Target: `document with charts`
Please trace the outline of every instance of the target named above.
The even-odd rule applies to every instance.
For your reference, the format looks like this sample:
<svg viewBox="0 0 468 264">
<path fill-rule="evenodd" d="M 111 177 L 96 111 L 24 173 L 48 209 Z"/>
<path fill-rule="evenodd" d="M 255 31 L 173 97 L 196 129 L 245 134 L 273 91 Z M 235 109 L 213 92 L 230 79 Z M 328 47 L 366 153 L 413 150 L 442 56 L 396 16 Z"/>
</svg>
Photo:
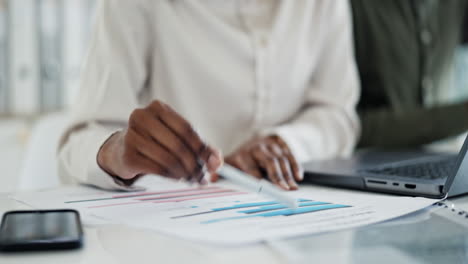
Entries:
<svg viewBox="0 0 468 264">
<path fill-rule="evenodd" d="M 218 244 L 240 244 L 258 242 L 270 239 L 289 237 L 333 231 L 361 226 L 386 220 L 410 213 L 428 206 L 437 201 L 432 199 L 396 196 L 345 190 L 314 186 L 301 186 L 301 190 L 287 193 L 299 201 L 299 209 L 289 209 L 273 200 L 240 190 L 235 186 L 225 183 L 215 184 L 204 187 L 198 187 L 154 177 L 152 179 L 141 183 L 148 187 L 145 191 L 135 192 L 110 192 L 83 186 L 69 187 L 54 190 L 30 193 L 16 194 L 12 198 L 37 208 L 74 208 L 81 211 L 85 223 L 95 218 L 102 219 L 112 223 L 119 223 L 140 228 L 150 229 L 165 234 L 192 240 Z"/>
</svg>

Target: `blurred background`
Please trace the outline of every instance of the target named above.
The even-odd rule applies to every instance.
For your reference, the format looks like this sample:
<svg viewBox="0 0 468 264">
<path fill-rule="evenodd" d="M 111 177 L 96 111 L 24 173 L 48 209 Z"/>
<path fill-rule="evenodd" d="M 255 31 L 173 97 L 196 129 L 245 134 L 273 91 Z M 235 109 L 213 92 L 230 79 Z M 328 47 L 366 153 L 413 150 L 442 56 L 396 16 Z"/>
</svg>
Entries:
<svg viewBox="0 0 468 264">
<path fill-rule="evenodd" d="M 19 183 L 18 176 L 21 172 L 31 138 L 31 134 L 37 124 L 37 120 L 62 118 L 60 112 L 66 111 L 72 103 L 77 91 L 81 65 L 87 46 L 93 22 L 95 0 L 0 0 L 0 192 L 14 190 Z"/>
<path fill-rule="evenodd" d="M 53 156 L 56 148 L 56 142 L 50 142 L 37 135 L 46 133 L 58 137 L 60 129 L 67 117 L 66 112 L 72 104 L 77 93 L 80 70 L 89 40 L 92 27 L 96 0 L 0 0 L 0 192 L 11 191 L 18 188 L 27 190 L 29 182 L 21 182 L 21 175 L 29 175 L 29 179 L 34 176 L 34 172 L 39 170 L 50 171 L 54 165 L 48 161 L 36 160 L 34 166 L 27 165 L 32 156 Z M 453 86 L 448 89 L 451 101 L 461 100 L 468 97 L 468 83 L 468 76 L 464 73 L 468 68 L 468 47 L 459 47 L 453 63 L 454 70 Z M 41 184 L 36 182 L 36 187 Z M 41 148 L 36 146 L 42 144 Z"/>
</svg>

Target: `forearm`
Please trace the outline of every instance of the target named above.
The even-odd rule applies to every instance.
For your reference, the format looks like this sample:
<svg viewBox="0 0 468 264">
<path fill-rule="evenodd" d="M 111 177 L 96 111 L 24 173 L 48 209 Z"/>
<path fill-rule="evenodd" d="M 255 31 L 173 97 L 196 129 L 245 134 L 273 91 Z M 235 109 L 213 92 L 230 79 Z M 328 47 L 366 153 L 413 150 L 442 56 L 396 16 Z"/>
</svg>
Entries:
<svg viewBox="0 0 468 264">
<path fill-rule="evenodd" d="M 268 132 L 279 135 L 288 145 L 300 163 L 315 159 L 321 159 L 337 157 L 342 157 L 350 154 L 354 148 L 357 139 L 359 135 L 359 126 L 357 118 L 352 110 L 345 111 L 341 109 L 335 109 L 315 107 L 308 110 L 295 120 L 291 122 L 275 128 Z"/>
<path fill-rule="evenodd" d="M 424 107 L 398 113 L 389 109 L 365 111 L 360 112 L 362 128 L 362 133 L 357 147 L 403 148 L 422 145 L 462 133 L 468 130 L 468 108 L 467 103 L 460 103 L 451 105 L 441 106 L 425 109 Z"/>
</svg>

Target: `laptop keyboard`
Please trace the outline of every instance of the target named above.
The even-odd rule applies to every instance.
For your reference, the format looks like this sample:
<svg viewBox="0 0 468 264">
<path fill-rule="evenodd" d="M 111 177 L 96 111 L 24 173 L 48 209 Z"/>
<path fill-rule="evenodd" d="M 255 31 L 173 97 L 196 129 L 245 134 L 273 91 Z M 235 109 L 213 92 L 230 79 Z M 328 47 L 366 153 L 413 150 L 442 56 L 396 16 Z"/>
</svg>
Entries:
<svg viewBox="0 0 468 264">
<path fill-rule="evenodd" d="M 438 161 L 434 161 L 423 163 L 412 164 L 400 166 L 386 167 L 382 167 L 365 170 L 367 172 L 378 174 L 397 176 L 402 176 L 415 178 L 430 179 L 436 179 L 448 177 L 452 173 L 456 165 L 457 159 L 456 157 Z"/>
</svg>

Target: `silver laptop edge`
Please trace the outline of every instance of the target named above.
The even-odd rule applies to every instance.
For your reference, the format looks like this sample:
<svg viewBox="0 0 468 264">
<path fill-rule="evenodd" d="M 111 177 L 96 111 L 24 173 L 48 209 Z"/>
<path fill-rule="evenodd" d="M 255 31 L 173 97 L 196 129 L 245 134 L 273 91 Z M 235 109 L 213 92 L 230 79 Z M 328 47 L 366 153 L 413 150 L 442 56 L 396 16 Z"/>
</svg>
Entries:
<svg viewBox="0 0 468 264">
<path fill-rule="evenodd" d="M 327 161 L 321 163 L 317 162 L 307 163 L 303 165 L 306 172 L 306 182 L 359 189 L 382 192 L 418 196 L 422 196 L 432 198 L 444 198 L 458 195 L 468 193 L 468 162 L 466 155 L 468 147 L 468 135 L 457 156 L 455 166 L 451 173 L 444 178 L 434 180 L 405 177 L 385 175 L 359 171 L 351 166 L 346 171 L 346 164 L 340 172 L 327 168 Z M 450 155 L 438 155 L 424 156 L 422 155 L 418 158 L 414 158 L 391 162 L 384 162 L 375 165 L 367 164 L 371 167 L 387 166 L 391 164 L 416 164 L 420 159 L 426 162 L 437 161 Z M 336 165 L 341 166 L 340 161 L 330 161 L 330 168 Z M 341 161 L 346 163 L 346 160 Z"/>
</svg>

